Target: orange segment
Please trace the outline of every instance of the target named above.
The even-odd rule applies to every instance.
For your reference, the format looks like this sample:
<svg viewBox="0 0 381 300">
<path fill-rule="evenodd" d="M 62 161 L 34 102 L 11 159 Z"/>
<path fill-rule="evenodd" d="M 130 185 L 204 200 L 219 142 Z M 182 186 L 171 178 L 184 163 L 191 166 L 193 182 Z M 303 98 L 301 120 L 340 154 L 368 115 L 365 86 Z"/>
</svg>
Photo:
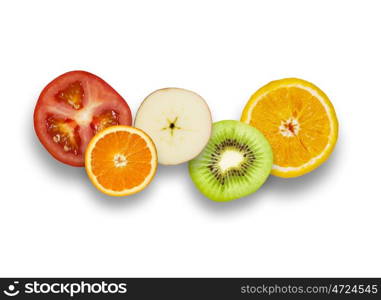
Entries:
<svg viewBox="0 0 381 300">
<path fill-rule="evenodd" d="M 338 124 L 334 108 L 326 95 L 316 86 L 304 80 L 293 78 L 289 78 L 272 82 L 258 90 L 251 98 L 247 104 L 242 114 L 241 121 L 249 124 L 262 131 L 272 145 L 274 156 L 274 164 L 272 174 L 282 177 L 293 177 L 302 175 L 315 169 L 327 159 L 333 150 L 337 139 L 338 131 Z"/>
<path fill-rule="evenodd" d="M 157 169 L 157 156 L 156 149 L 151 139 L 142 130 L 128 126 L 111 126 L 95 135 L 89 144 L 86 152 L 85 163 L 87 173 L 94 185 L 101 191 L 109 195 L 116 196 L 123 196 L 133 194 L 138 192 L 145 188 L 151 181 Z"/>
</svg>

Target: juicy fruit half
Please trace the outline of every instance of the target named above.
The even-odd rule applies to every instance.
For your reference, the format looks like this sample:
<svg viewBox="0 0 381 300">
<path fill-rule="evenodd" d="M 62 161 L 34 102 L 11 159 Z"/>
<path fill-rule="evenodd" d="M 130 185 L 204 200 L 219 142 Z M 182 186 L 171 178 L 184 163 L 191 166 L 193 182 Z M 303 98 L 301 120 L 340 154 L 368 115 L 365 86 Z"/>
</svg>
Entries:
<svg viewBox="0 0 381 300">
<path fill-rule="evenodd" d="M 177 88 L 168 88 L 155 91 L 146 98 L 141 105 L 136 115 L 135 122 L 135 126 L 142 129 L 149 134 L 154 141 L 158 151 L 159 163 L 166 165 L 176 165 L 188 161 L 196 156 L 200 153 L 207 143 L 211 134 L 212 120 L 209 108 L 205 101 L 197 94 L 188 90 Z"/>
<path fill-rule="evenodd" d="M 338 136 L 338 122 L 334 108 L 327 96 L 317 87 L 311 83 L 297 78 L 289 78 L 271 82 L 257 91 L 248 102 L 242 114 L 241 121 L 256 127 L 266 136 L 272 146 L 274 155 L 274 163 L 272 174 L 281 177 L 296 177 L 312 171 L 326 161 L 333 150 Z"/>
<path fill-rule="evenodd" d="M 191 178 L 199 190 L 207 197 L 215 201 L 228 201 L 243 197 L 252 193 L 259 189 L 269 176 L 273 162 L 272 150 L 270 145 L 262 133 L 253 127 L 237 121 L 225 120 L 213 124 L 213 128 L 212 135 L 208 144 L 200 155 L 189 162 L 189 169 Z"/>
<path fill-rule="evenodd" d="M 128 126 L 112 126 L 100 132 L 93 137 L 86 150 L 85 163 L 86 170 L 89 177 L 95 187 L 104 193 L 113 196 L 124 196 L 136 193 L 146 188 L 155 175 L 157 167 L 157 155 L 155 147 L 150 137 L 141 130 Z"/>
<path fill-rule="evenodd" d="M 64 74 L 55 79 L 43 89 L 36 105 L 34 113 L 34 127 L 38 137 L 43 145 L 51 155 L 61 162 L 74 166 L 84 166 L 84 154 L 88 143 L 93 136 L 98 132 L 107 127 L 120 124 L 127 125 L 131 125 L 132 119 L 129 107 L 122 97 L 110 86 L 100 78 L 90 73 L 82 71 L 72 71 Z"/>
</svg>

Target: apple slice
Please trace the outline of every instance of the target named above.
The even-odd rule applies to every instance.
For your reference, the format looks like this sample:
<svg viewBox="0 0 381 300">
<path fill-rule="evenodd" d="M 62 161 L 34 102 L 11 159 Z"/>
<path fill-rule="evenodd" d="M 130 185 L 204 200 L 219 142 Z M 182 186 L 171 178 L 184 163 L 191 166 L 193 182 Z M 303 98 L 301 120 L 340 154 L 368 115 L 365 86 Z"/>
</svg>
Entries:
<svg viewBox="0 0 381 300">
<path fill-rule="evenodd" d="M 165 165 L 174 165 L 186 162 L 197 156 L 207 144 L 211 134 L 212 124 L 211 114 L 208 106 L 203 98 L 197 94 L 191 91 L 179 88 L 167 88 L 157 90 L 150 94 L 143 102 L 137 112 L 134 125 L 147 133 L 153 140 L 157 149 L 159 163 Z"/>
</svg>

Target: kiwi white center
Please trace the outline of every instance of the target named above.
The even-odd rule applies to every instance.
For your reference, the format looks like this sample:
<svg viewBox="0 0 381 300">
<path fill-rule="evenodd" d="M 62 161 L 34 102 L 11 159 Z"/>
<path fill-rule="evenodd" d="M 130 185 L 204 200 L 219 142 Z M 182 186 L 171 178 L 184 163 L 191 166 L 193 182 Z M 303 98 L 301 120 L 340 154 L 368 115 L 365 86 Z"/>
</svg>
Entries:
<svg viewBox="0 0 381 300">
<path fill-rule="evenodd" d="M 221 154 L 221 156 L 220 160 L 218 164 L 222 172 L 224 172 L 232 168 L 237 168 L 243 162 L 244 158 L 244 156 L 240 152 L 232 150 L 227 150 Z"/>
<path fill-rule="evenodd" d="M 214 145 L 214 149 L 210 155 L 210 162 L 207 167 L 222 186 L 231 178 L 236 177 L 241 177 L 245 175 L 249 167 L 253 164 L 255 160 L 255 156 L 251 148 L 247 145 L 239 142 L 235 139 L 227 138 Z"/>
<path fill-rule="evenodd" d="M 125 167 L 127 164 L 127 159 L 125 155 L 120 154 L 116 154 L 113 159 L 115 167 L 119 168 L 121 167 Z"/>
<path fill-rule="evenodd" d="M 281 121 L 281 125 L 279 126 L 279 130 L 282 135 L 286 137 L 293 137 L 297 136 L 300 129 L 300 125 L 298 121 L 297 120 L 293 118 L 289 118 L 289 119 L 285 121 L 283 120 Z"/>
</svg>

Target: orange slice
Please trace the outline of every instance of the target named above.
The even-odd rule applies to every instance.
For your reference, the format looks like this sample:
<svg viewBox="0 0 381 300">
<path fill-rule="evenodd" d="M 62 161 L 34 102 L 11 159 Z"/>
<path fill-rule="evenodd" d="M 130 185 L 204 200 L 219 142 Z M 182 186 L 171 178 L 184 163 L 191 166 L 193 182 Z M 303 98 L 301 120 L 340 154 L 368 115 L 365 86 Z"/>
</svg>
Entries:
<svg viewBox="0 0 381 300">
<path fill-rule="evenodd" d="M 85 165 L 88 176 L 97 189 L 106 194 L 113 196 L 124 196 L 136 193 L 144 189 L 150 183 L 154 176 L 157 168 L 157 154 L 155 146 L 150 137 L 141 130 L 128 126 L 113 126 L 105 129 L 94 136 L 88 145 L 85 156 Z"/>
<path fill-rule="evenodd" d="M 269 141 L 273 149 L 274 159 L 272 174 L 281 177 L 294 177 L 306 174 L 319 166 L 328 159 L 334 148 L 338 135 L 338 123 L 334 107 L 324 92 L 310 82 L 295 78 L 288 78 L 271 82 L 254 93 L 245 107 L 241 118 L 242 122 L 252 125 L 261 131 Z"/>
</svg>

